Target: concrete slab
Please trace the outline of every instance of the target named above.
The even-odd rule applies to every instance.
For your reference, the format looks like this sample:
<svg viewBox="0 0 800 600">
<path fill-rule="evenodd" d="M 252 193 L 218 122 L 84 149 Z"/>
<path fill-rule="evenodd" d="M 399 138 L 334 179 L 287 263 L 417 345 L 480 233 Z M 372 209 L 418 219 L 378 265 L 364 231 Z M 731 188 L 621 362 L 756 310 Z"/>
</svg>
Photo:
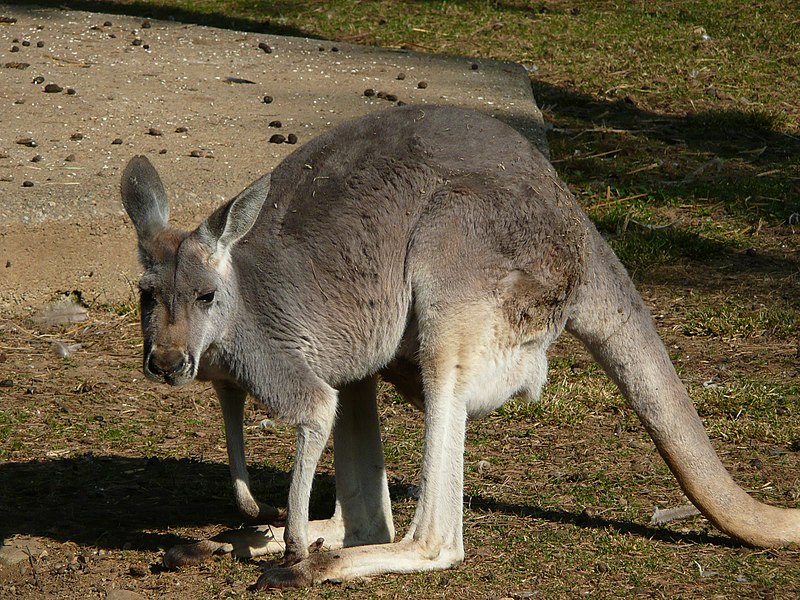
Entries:
<svg viewBox="0 0 800 600">
<path fill-rule="evenodd" d="M 111 303 L 126 302 L 139 271 L 135 261 L 134 237 L 120 206 L 118 188 L 122 168 L 133 154 L 147 154 L 161 171 L 172 203 L 174 220 L 188 227 L 287 156 L 298 145 L 269 143 L 270 136 L 295 134 L 299 145 L 342 121 L 401 102 L 452 104 L 484 110 L 515 126 L 546 152 L 544 129 L 524 68 L 512 63 L 429 55 L 313 40 L 256 34 L 162 21 L 144 24 L 141 18 L 0 4 L 0 15 L 6 23 L 0 24 L 0 207 L 0 314 L 15 314 L 42 304 L 57 292 L 78 289 L 86 298 Z M 364 94 L 368 88 L 398 98 L 394 101 Z"/>
</svg>

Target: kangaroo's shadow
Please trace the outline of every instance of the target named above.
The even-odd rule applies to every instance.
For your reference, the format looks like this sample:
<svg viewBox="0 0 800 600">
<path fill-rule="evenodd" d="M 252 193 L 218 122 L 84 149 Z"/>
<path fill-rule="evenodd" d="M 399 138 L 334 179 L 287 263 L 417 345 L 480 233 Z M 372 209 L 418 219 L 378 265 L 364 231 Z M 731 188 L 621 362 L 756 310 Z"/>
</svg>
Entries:
<svg viewBox="0 0 800 600">
<path fill-rule="evenodd" d="M 237 525 L 243 521 L 234 506 L 227 464 L 185 459 L 134 458 L 85 454 L 67 459 L 0 464 L 0 540 L 18 534 L 39 536 L 91 546 L 119 549 L 127 544 L 139 549 L 165 548 L 184 540 L 169 531 L 174 528 L 206 526 L 212 524 Z M 274 503 L 285 503 L 290 474 L 272 467 L 251 467 L 257 495 Z M 312 502 L 312 513 L 326 512 L 325 498 L 333 496 L 325 491 L 333 486 L 332 478 L 321 475 Z"/>
<path fill-rule="evenodd" d="M 0 540 L 22 534 L 104 548 L 132 547 L 141 550 L 166 549 L 187 539 L 170 530 L 217 525 L 235 527 L 243 522 L 234 507 L 227 464 L 188 459 L 135 458 L 86 454 L 66 459 L 1 464 L 0 471 L 3 492 L 0 498 Z M 665 542 L 702 543 L 730 546 L 736 543 L 727 538 L 701 533 L 680 533 L 633 523 L 590 517 L 578 513 L 505 503 L 489 497 L 473 496 L 468 500 L 471 510 L 499 512 L 581 527 L 614 530 Z M 270 467 L 250 468 L 256 495 L 269 503 L 284 504 L 289 484 L 289 473 Z M 335 487 L 332 475 L 320 474 L 316 478 L 310 506 L 311 518 L 327 518 L 333 513 Z M 389 486 L 393 499 L 405 496 L 407 485 L 395 481 Z"/>
</svg>

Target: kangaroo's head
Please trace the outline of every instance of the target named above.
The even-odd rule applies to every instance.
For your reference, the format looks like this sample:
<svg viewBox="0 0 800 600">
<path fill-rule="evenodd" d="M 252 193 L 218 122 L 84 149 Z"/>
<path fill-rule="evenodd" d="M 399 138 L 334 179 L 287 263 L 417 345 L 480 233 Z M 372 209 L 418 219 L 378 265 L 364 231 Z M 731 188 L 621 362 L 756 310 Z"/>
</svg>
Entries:
<svg viewBox="0 0 800 600">
<path fill-rule="evenodd" d="M 171 227 L 168 222 L 169 208 L 164 187 L 157 172 L 147 158 L 137 155 L 129 162 L 122 176 L 121 191 L 123 204 L 134 225 L 138 237 L 139 259 L 145 271 L 139 282 L 142 326 L 144 341 L 144 373 L 150 379 L 176 385 L 187 383 L 197 376 L 204 353 L 223 337 L 236 320 L 238 301 L 236 277 L 231 261 L 231 250 L 234 244 L 249 231 L 257 218 L 269 190 L 269 175 L 261 178 L 232 200 L 217 210 L 192 233 Z"/>
</svg>

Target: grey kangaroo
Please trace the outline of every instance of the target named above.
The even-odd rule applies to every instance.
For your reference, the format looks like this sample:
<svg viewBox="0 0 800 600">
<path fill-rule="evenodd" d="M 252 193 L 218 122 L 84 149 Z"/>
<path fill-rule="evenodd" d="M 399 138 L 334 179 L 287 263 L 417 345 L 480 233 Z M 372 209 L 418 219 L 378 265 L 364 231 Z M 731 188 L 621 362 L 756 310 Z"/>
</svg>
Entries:
<svg viewBox="0 0 800 600">
<path fill-rule="evenodd" d="M 146 157 L 135 156 L 122 174 L 122 201 L 135 227 L 144 274 L 140 280 L 145 375 L 176 386 L 198 378 L 212 381 L 222 407 L 236 502 L 243 514 L 261 522 L 281 518 L 276 510 L 257 504 L 249 489 L 242 430 L 243 402 L 249 393 L 275 417 L 297 427 L 297 446 L 284 527 L 247 530 L 168 551 L 164 563 L 175 566 L 200 560 L 219 550 L 255 555 L 284 551 L 284 561 L 260 576 L 256 588 L 299 586 L 384 573 L 447 569 L 463 561 L 462 520 L 463 456 L 466 420 L 486 415 L 516 395 L 536 399 L 547 377 L 546 349 L 565 329 L 582 341 L 619 387 L 692 503 L 720 530 L 754 547 L 800 543 L 800 510 L 773 507 L 754 500 L 736 484 L 720 462 L 656 332 L 649 313 L 620 263 L 579 207 L 546 159 L 513 129 L 483 114 L 454 108 L 408 105 L 347 122 L 307 143 L 188 233 L 168 225 L 168 202 L 158 174 Z M 381 375 L 424 412 L 424 444 L 418 507 L 405 537 L 395 542 L 376 404 L 376 376 Z M 315 468 L 332 431 L 335 451 L 336 507 L 330 520 L 308 521 L 309 496 Z M 320 538 L 327 552 L 309 552 L 309 543 Z"/>
</svg>

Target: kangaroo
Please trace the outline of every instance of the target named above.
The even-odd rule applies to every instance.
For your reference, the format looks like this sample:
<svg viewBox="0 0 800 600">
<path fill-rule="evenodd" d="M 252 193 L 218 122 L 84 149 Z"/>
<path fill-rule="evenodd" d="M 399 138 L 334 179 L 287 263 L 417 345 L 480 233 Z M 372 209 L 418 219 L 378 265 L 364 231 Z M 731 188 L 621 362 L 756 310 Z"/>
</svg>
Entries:
<svg viewBox="0 0 800 600">
<path fill-rule="evenodd" d="M 445 569 L 463 562 L 463 458 L 466 420 L 486 415 L 516 395 L 537 399 L 547 376 L 546 348 L 565 330 L 583 342 L 619 388 L 643 424 L 686 495 L 718 529 L 748 545 L 769 547 L 800 542 L 800 510 L 776 508 L 756 501 L 735 483 L 718 458 L 656 331 L 650 315 L 625 270 L 543 156 L 517 131 L 486 115 L 457 108 L 407 105 L 357 119 L 316 137 L 189 232 L 169 226 L 167 197 L 157 172 L 144 156 L 133 157 L 122 175 L 122 200 L 136 230 L 144 274 L 140 280 L 145 375 L 176 386 L 198 379 L 211 380 L 222 405 L 236 504 L 248 518 L 270 521 L 282 515 L 252 498 L 245 464 L 242 419 L 244 398 L 250 393 L 274 417 L 296 426 L 297 444 L 284 528 L 249 530 L 169 550 L 164 559 L 168 567 L 189 563 L 219 551 L 236 550 L 251 555 L 285 551 L 283 563 L 261 574 L 256 588 L 301 586 L 370 575 Z M 381 375 L 424 412 L 424 443 L 418 505 L 409 529 L 400 542 L 395 539 L 376 405 L 376 376 Z M 308 522 L 309 495 L 315 468 L 332 431 L 335 451 L 336 508 L 331 519 Z M 329 551 L 309 553 L 309 540 L 320 540 Z"/>
</svg>

